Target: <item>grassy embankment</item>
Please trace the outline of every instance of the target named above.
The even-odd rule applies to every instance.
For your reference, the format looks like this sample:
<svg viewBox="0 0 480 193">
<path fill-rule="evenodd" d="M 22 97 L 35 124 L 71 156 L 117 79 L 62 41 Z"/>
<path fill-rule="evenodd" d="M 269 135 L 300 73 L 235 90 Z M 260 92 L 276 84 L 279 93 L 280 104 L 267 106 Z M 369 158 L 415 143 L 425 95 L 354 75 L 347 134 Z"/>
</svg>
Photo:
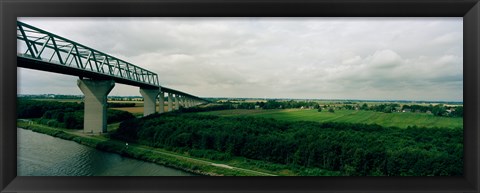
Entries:
<svg viewBox="0 0 480 193">
<path fill-rule="evenodd" d="M 233 110 L 225 110 L 205 112 L 198 113 L 200 114 L 208 115 L 231 116 L 247 116 L 271 118 L 288 121 L 304 121 L 327 122 L 344 122 L 353 123 L 376 124 L 387 127 L 396 126 L 394 127 L 405 128 L 409 126 L 426 127 L 436 127 L 459 128 L 463 128 L 463 118 L 439 117 L 424 113 L 414 113 L 410 112 L 402 113 L 388 113 L 369 111 L 343 110 L 335 110 L 334 114 L 325 110 L 321 112 L 314 110 L 288 109 L 262 110 L 255 110 L 235 109 Z"/>
<path fill-rule="evenodd" d="M 239 158 L 231 160 L 230 162 L 213 162 L 210 160 L 193 158 L 187 155 L 177 153 L 158 148 L 154 148 L 139 144 L 129 143 L 128 148 L 125 147 L 125 142 L 111 139 L 106 135 L 97 136 L 91 135 L 87 135 L 77 130 L 63 129 L 50 127 L 32 122 L 17 121 L 17 127 L 26 129 L 56 137 L 77 142 L 77 143 L 104 151 L 121 154 L 123 156 L 129 157 L 154 163 L 174 168 L 201 175 L 218 176 L 274 176 L 276 174 L 264 173 L 268 171 L 256 171 L 242 168 L 245 162 L 256 164 L 254 161 L 247 160 Z M 108 130 L 113 130 L 117 128 L 119 124 L 118 123 L 108 125 Z"/>
</svg>

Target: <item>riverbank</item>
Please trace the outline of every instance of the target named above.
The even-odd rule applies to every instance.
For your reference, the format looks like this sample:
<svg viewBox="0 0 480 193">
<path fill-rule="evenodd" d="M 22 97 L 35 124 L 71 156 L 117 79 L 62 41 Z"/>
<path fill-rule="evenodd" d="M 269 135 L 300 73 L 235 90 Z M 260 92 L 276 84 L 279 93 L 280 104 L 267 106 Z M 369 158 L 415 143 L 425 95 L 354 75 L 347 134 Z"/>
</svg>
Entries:
<svg viewBox="0 0 480 193">
<path fill-rule="evenodd" d="M 123 156 L 158 164 L 188 172 L 200 175 L 211 176 L 275 176 L 271 174 L 230 166 L 220 163 L 216 163 L 209 161 L 193 158 L 177 154 L 173 152 L 169 152 L 159 149 L 136 144 L 129 143 L 127 148 L 125 142 L 110 139 L 105 136 L 98 136 L 88 135 L 76 130 L 71 130 L 49 127 L 32 122 L 18 121 L 17 127 L 63 139 L 77 142 L 77 143 L 108 152 L 119 154 Z"/>
<path fill-rule="evenodd" d="M 189 172 L 153 163 L 131 158 L 125 157 L 118 154 L 99 150 L 98 149 L 83 145 L 73 141 L 63 139 L 21 128 L 17 128 L 17 176 L 140 176 L 199 176 Z"/>
</svg>

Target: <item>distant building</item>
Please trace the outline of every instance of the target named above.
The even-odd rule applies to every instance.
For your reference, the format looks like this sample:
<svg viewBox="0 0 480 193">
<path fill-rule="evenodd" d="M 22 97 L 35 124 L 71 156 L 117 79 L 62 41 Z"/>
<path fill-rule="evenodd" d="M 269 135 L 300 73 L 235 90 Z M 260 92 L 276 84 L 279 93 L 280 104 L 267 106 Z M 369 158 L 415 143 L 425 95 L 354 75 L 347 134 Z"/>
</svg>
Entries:
<svg viewBox="0 0 480 193">
<path fill-rule="evenodd" d="M 401 107 L 395 107 L 395 110 L 393 111 L 398 112 L 402 112 L 401 109 Z"/>
<path fill-rule="evenodd" d="M 143 101 L 143 98 L 132 98 L 132 101 Z"/>
<path fill-rule="evenodd" d="M 445 110 L 449 113 L 451 113 L 455 111 L 456 110 L 452 108 L 450 109 Z"/>
</svg>

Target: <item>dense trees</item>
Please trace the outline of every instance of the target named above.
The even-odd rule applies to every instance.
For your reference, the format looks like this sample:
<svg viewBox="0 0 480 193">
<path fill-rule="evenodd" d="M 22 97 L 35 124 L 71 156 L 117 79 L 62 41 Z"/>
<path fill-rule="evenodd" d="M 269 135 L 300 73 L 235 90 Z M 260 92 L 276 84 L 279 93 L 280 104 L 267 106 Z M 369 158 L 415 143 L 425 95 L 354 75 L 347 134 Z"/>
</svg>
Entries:
<svg viewBox="0 0 480 193">
<path fill-rule="evenodd" d="M 456 117 L 463 117 L 463 106 L 446 106 L 442 104 L 432 105 L 416 105 L 418 104 L 410 105 L 401 105 L 401 109 L 399 104 L 395 103 L 372 105 L 369 106 L 365 103 L 358 107 L 361 110 L 367 110 L 381 112 L 389 113 L 399 111 L 413 112 L 426 113 L 430 113 L 435 116 Z M 349 109 L 347 104 L 346 107 L 345 105 L 346 109 Z"/>
<path fill-rule="evenodd" d="M 117 131 L 112 137 L 123 140 L 137 142 L 147 145 L 185 152 L 191 155 L 213 159 L 224 160 L 229 159 L 233 156 L 241 156 L 302 169 L 312 175 L 321 170 L 339 171 L 344 175 L 357 175 L 361 176 L 374 175 L 400 176 L 405 175 L 423 176 L 434 175 L 453 175 L 458 176 L 463 174 L 463 132 L 461 128 L 454 129 L 444 128 L 424 128 L 410 127 L 406 129 L 392 128 L 387 128 L 377 125 L 340 123 L 284 122 L 271 119 L 247 117 L 222 117 L 193 114 L 183 114 L 169 113 L 160 115 L 153 115 L 139 119 L 131 119 L 123 122 Z"/>
<path fill-rule="evenodd" d="M 256 105 L 260 108 L 265 109 L 279 109 L 298 108 L 303 108 L 301 107 L 308 108 L 306 107 L 318 108 L 319 106 L 320 105 L 316 102 L 296 101 L 293 100 L 285 101 L 267 100 L 267 102 L 256 102 L 255 105 Z"/>
<path fill-rule="evenodd" d="M 429 112 L 436 116 L 458 117 L 463 117 L 463 106 L 458 106 L 448 107 L 442 104 L 438 104 L 434 106 L 432 105 L 425 106 L 419 105 L 404 105 L 402 106 L 402 110 L 406 110 L 407 109 L 414 112 Z"/>
<path fill-rule="evenodd" d="M 17 101 L 17 118 L 40 118 L 39 123 L 54 127 L 57 127 L 73 129 L 83 129 L 83 122 L 84 114 L 83 107 L 84 107 L 83 103 L 67 102 L 44 101 L 21 99 Z M 107 112 L 107 123 L 111 123 L 118 122 L 129 119 L 134 118 L 134 117 L 130 112 L 108 109 Z"/>
<path fill-rule="evenodd" d="M 251 103 L 244 102 L 237 104 L 235 104 L 237 105 L 233 107 L 236 107 L 238 109 L 255 109 L 256 104 L 255 103 Z"/>
<path fill-rule="evenodd" d="M 83 103 L 65 102 L 46 101 L 34 100 L 22 99 L 18 99 L 17 102 L 17 117 L 20 118 L 37 118 L 42 117 L 45 112 L 50 110 L 59 109 L 64 109 L 68 111 L 73 111 L 83 109 Z"/>
<path fill-rule="evenodd" d="M 52 110 L 45 112 L 44 117 L 43 115 L 39 121 L 42 125 L 43 124 L 54 127 L 58 127 L 72 129 L 83 129 L 84 110 L 72 111 L 65 111 L 61 109 L 55 109 L 57 110 Z M 128 119 L 135 118 L 131 113 L 124 111 L 117 110 L 107 109 L 107 123 L 111 123 L 120 122 Z"/>
<path fill-rule="evenodd" d="M 56 109 L 52 110 L 49 110 L 45 112 L 39 121 L 39 123 L 54 127 L 57 127 L 73 129 L 82 129 L 83 127 L 83 114 L 84 116 L 83 110 L 77 110 L 75 111 L 70 109 L 64 110 L 66 109 Z"/>
<path fill-rule="evenodd" d="M 200 112 L 213 111 L 220 110 L 235 109 L 234 105 L 229 103 L 227 104 L 219 104 L 200 107 L 196 106 L 187 108 L 181 107 L 180 106 L 179 112 Z"/>
<path fill-rule="evenodd" d="M 402 110 L 409 110 L 413 112 L 421 112 L 425 113 L 425 112 L 433 110 L 431 106 L 419 105 L 403 105 L 402 108 Z"/>
<path fill-rule="evenodd" d="M 463 117 L 463 110 L 464 110 L 463 106 L 456 106 L 454 109 L 454 111 L 451 111 L 449 114 L 449 116 L 454 117 Z"/>
<path fill-rule="evenodd" d="M 223 109 L 254 109 L 258 108 L 263 109 L 279 109 L 300 108 L 312 108 L 317 109 L 321 106 L 317 102 L 297 101 L 293 100 L 285 101 L 272 100 L 268 100 L 265 102 L 222 102 L 218 103 L 220 104 L 224 107 L 229 107 Z"/>
<path fill-rule="evenodd" d="M 119 103 L 115 102 L 113 103 L 107 103 L 108 107 L 111 108 L 127 107 L 133 107 L 137 104 L 133 103 Z"/>
</svg>

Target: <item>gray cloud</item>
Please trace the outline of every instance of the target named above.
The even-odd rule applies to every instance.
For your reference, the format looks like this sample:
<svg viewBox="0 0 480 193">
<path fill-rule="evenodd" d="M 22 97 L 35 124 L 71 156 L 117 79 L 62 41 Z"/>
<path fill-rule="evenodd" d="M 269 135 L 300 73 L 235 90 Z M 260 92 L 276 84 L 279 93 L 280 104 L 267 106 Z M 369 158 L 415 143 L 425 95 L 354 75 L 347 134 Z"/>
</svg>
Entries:
<svg viewBox="0 0 480 193">
<path fill-rule="evenodd" d="M 107 53 L 158 73 L 162 85 L 201 96 L 298 98 L 399 99 L 426 100 L 463 100 L 463 67 L 462 18 L 20 18 L 20 20 L 59 35 Z M 19 81 L 20 93 L 49 92 L 79 92 L 63 84 L 57 84 L 57 75 L 39 73 L 20 69 L 23 75 Z M 117 85 L 110 95 L 138 95 L 138 88 Z M 37 83 L 51 81 L 49 89 L 40 89 Z M 64 83 L 76 78 L 72 77 Z"/>
</svg>

